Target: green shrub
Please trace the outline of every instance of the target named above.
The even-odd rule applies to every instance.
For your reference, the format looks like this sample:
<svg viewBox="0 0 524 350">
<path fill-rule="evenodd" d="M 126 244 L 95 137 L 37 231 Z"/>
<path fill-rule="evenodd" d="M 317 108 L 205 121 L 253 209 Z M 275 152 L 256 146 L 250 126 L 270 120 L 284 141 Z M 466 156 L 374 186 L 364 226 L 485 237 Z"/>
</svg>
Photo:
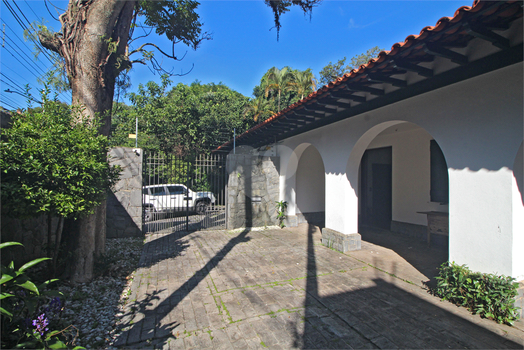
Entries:
<svg viewBox="0 0 524 350">
<path fill-rule="evenodd" d="M 58 280 L 49 280 L 37 286 L 26 274 L 26 270 L 49 258 L 41 258 L 30 261 L 16 270 L 12 261 L 8 266 L 0 265 L 1 271 L 0 283 L 1 287 L 0 297 L 1 303 L 0 311 L 1 327 L 1 348 L 59 349 L 72 348 L 78 332 L 73 332 L 71 326 L 59 331 L 55 330 L 60 327 L 61 314 L 64 308 L 63 296 L 59 292 L 48 289 L 48 285 Z M 5 242 L 0 244 L 0 249 L 21 244 L 17 242 Z M 84 349 L 79 346 L 73 349 Z"/>
<path fill-rule="evenodd" d="M 285 226 L 284 221 L 286 218 L 287 202 L 282 200 L 283 201 L 276 202 L 277 218 L 278 219 L 280 228 L 284 228 Z"/>
<path fill-rule="evenodd" d="M 514 306 L 515 298 L 517 294 L 518 283 L 511 277 L 473 272 L 465 265 L 458 265 L 453 262 L 451 263 L 447 262 L 441 265 L 439 275 L 435 278 L 438 280 L 437 286 L 433 291 L 434 294 L 457 305 L 463 306 L 469 309 L 471 312 L 496 321 L 499 323 L 512 324 L 517 318 L 517 307 Z"/>
</svg>

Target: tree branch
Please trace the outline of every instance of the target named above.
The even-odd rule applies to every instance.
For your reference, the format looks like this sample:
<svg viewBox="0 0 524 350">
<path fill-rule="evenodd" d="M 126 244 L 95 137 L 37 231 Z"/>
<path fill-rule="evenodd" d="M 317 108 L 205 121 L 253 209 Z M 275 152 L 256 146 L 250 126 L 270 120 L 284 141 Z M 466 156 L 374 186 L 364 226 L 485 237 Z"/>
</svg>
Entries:
<svg viewBox="0 0 524 350">
<path fill-rule="evenodd" d="M 144 48 L 144 47 L 148 46 L 152 46 L 165 56 L 169 58 L 171 58 L 175 60 L 180 61 L 176 56 L 172 55 L 170 55 L 166 53 L 155 44 L 151 43 L 146 43 L 142 45 L 139 48 L 134 50 L 130 52 L 129 56 L 130 56 L 135 53 L 145 51 Z"/>
<path fill-rule="evenodd" d="M 58 33 L 54 34 L 48 31 L 41 31 L 43 30 L 37 32 L 38 36 L 41 43 L 45 48 L 50 50 L 59 54 L 61 54 L 60 50 L 62 45 L 61 36 L 62 35 Z"/>
</svg>

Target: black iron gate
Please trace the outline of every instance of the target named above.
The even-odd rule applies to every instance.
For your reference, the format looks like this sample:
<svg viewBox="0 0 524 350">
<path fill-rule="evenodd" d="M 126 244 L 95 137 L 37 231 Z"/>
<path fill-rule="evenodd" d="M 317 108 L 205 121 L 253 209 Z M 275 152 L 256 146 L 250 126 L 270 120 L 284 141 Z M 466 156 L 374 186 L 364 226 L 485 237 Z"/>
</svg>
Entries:
<svg viewBox="0 0 524 350">
<path fill-rule="evenodd" d="M 227 188 L 226 155 L 217 154 L 201 155 L 191 158 L 183 158 L 161 153 L 144 155 L 143 191 L 142 195 L 143 211 L 143 227 L 145 233 L 168 229 L 175 231 L 192 231 L 208 229 L 226 229 Z"/>
</svg>

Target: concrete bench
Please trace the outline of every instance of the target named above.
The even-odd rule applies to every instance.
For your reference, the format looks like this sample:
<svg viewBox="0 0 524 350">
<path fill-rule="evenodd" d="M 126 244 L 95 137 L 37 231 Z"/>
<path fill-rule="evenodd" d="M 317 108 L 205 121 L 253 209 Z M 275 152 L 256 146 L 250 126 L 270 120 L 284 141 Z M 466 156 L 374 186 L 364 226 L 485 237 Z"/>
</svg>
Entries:
<svg viewBox="0 0 524 350">
<path fill-rule="evenodd" d="M 427 215 L 427 244 L 429 248 L 431 241 L 431 235 L 438 235 L 449 236 L 449 213 L 444 212 L 432 211 L 425 212 L 416 212 L 418 213 Z"/>
</svg>

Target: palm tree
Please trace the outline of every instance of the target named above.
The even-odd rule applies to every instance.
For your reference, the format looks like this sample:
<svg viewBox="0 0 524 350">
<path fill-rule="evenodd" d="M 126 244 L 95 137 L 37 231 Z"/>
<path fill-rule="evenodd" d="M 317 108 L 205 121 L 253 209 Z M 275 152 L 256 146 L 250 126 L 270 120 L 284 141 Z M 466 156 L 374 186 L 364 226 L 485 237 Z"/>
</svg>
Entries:
<svg viewBox="0 0 524 350">
<path fill-rule="evenodd" d="M 251 114 L 254 121 L 257 122 L 262 121 L 266 119 L 274 113 L 270 108 L 268 101 L 263 96 L 259 96 L 258 98 L 250 100 L 246 106 L 244 110 L 244 116 Z"/>
<path fill-rule="evenodd" d="M 301 100 L 310 93 L 314 91 L 316 87 L 315 80 L 314 76 L 310 68 L 306 69 L 308 70 L 302 71 L 297 70 L 292 72 L 291 80 L 289 84 L 289 90 L 293 91 L 299 95 Z"/>
<path fill-rule="evenodd" d="M 269 95 L 269 91 L 273 91 L 277 92 L 277 100 L 278 112 L 282 111 L 281 110 L 281 92 L 289 86 L 291 75 L 288 66 L 280 69 L 273 67 L 268 72 L 264 82 L 265 86 L 265 93 L 266 99 Z"/>
</svg>

